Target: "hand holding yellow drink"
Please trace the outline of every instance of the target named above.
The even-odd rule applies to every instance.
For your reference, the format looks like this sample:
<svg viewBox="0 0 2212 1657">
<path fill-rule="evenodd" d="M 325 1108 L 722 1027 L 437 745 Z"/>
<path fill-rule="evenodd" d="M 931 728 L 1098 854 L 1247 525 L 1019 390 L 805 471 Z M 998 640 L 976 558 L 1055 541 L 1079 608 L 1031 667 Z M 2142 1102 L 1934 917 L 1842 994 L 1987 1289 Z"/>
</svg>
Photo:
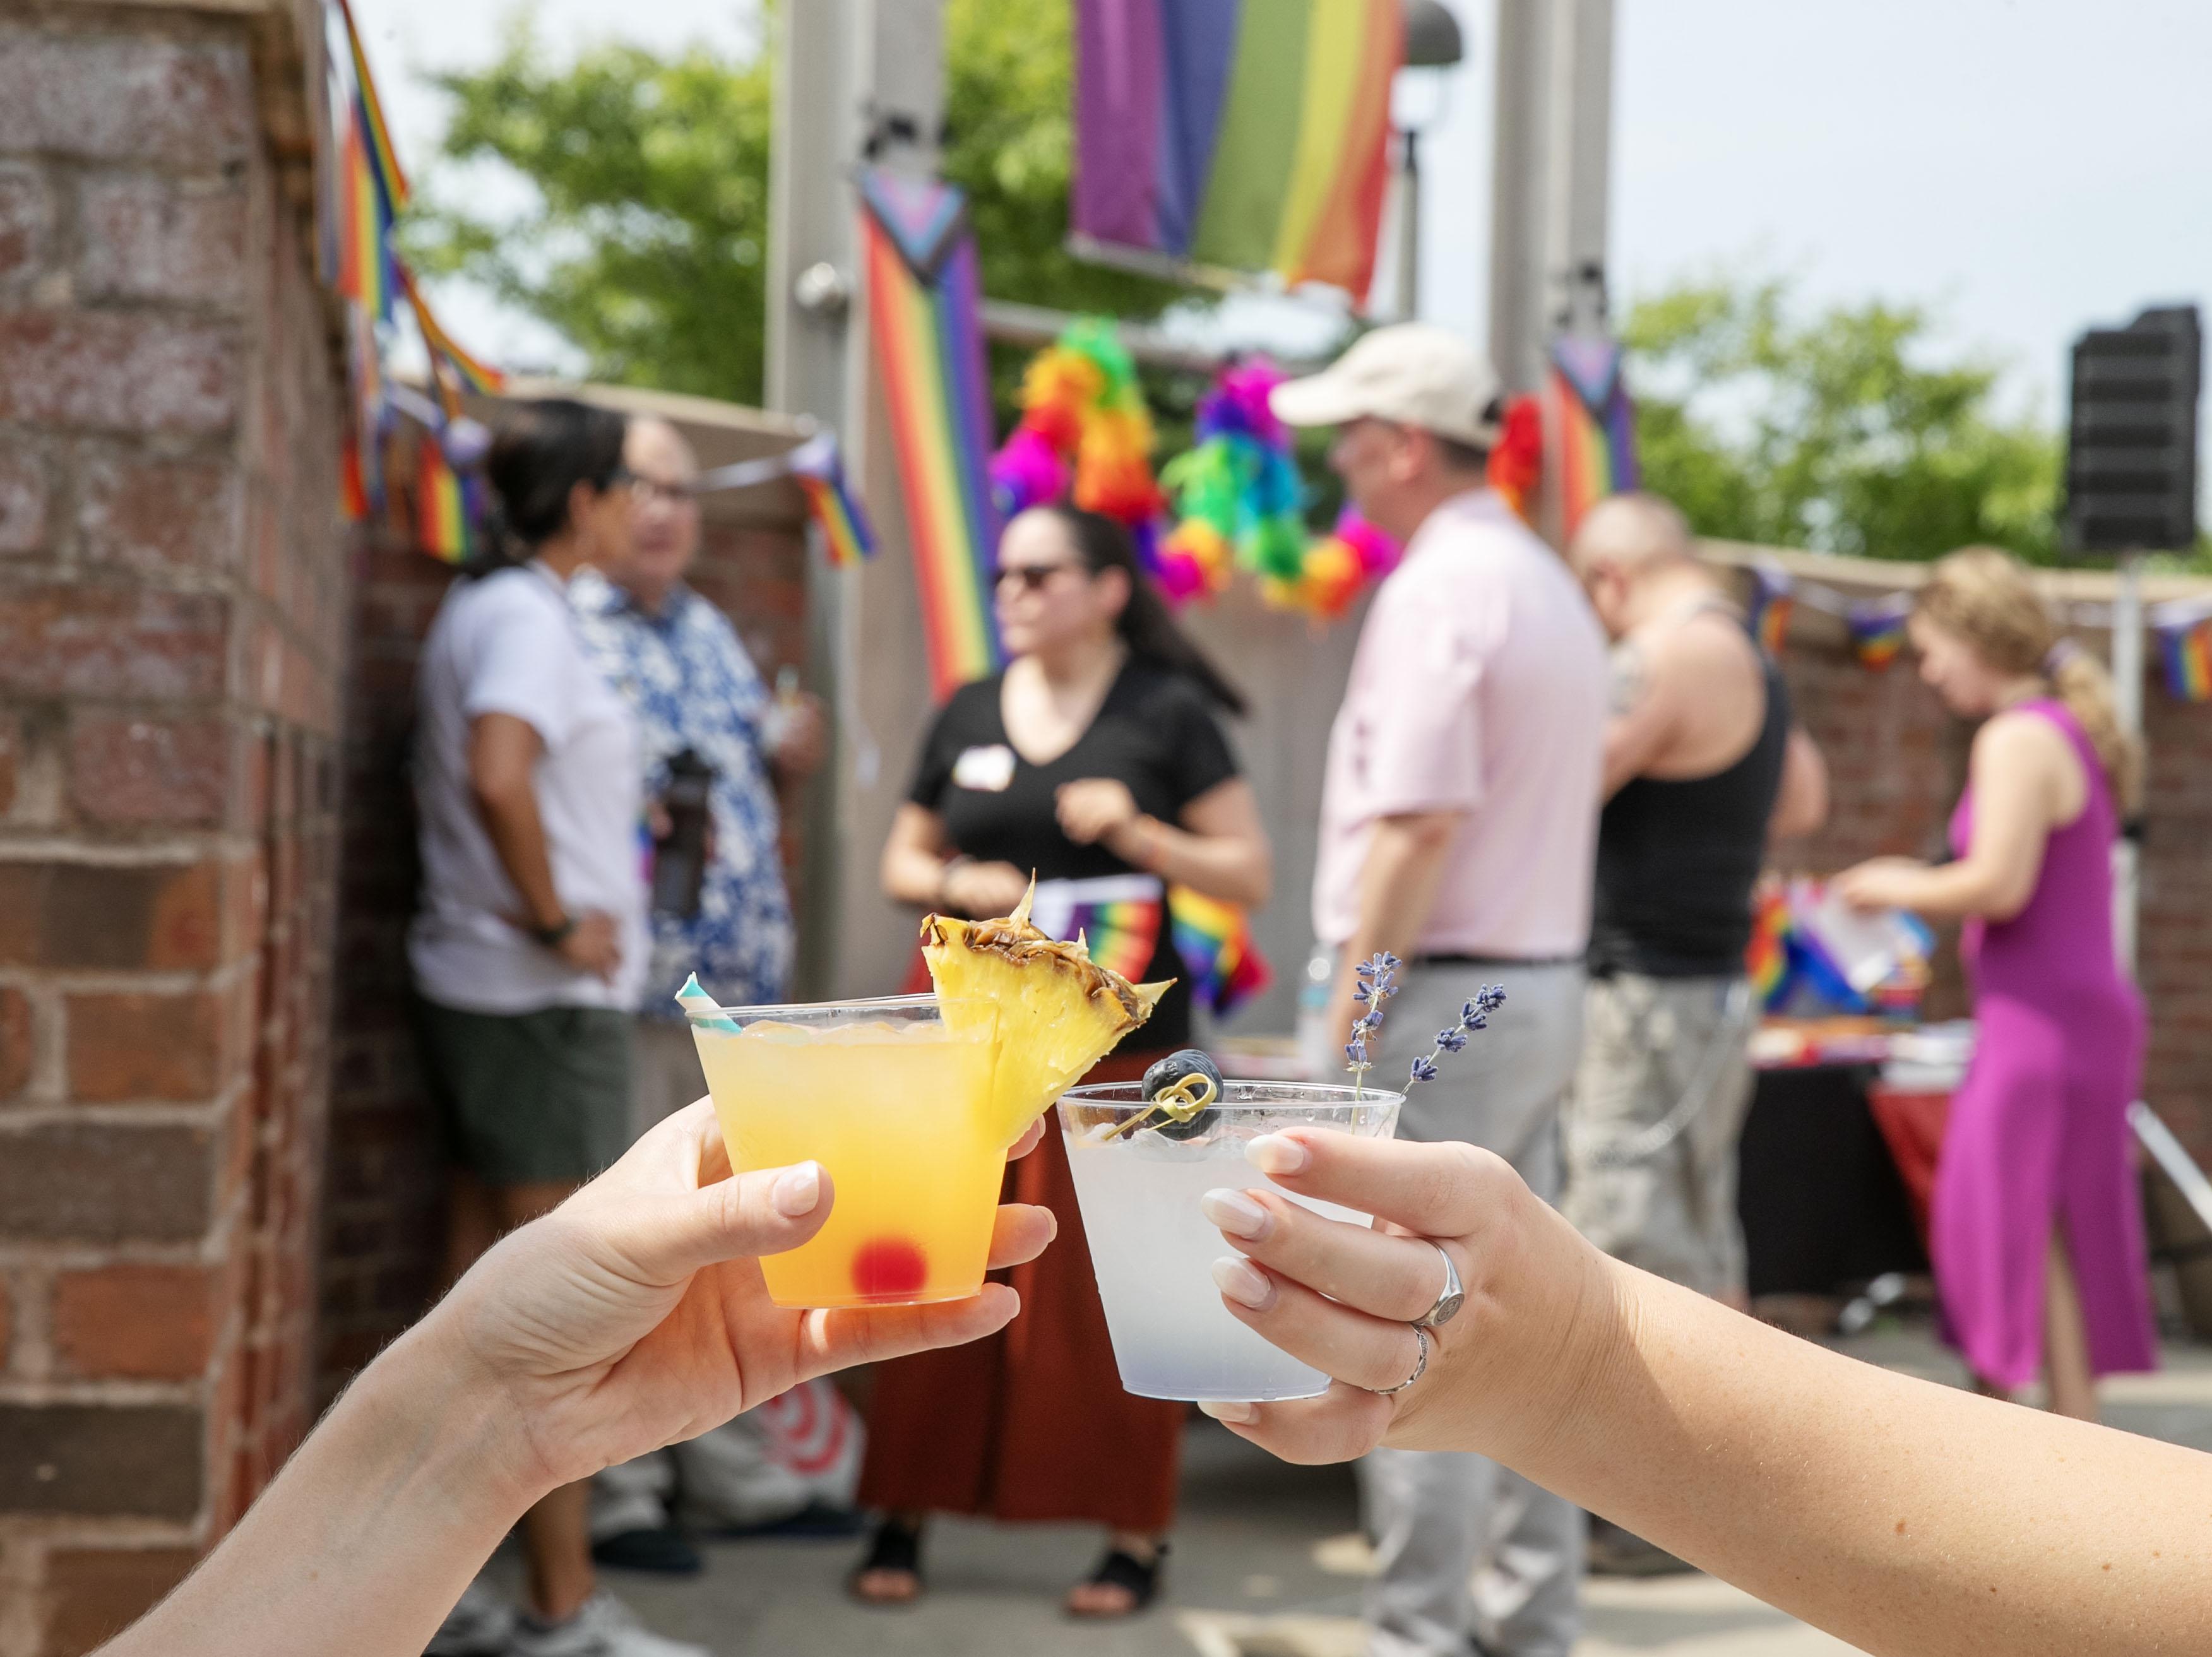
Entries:
<svg viewBox="0 0 2212 1657">
<path fill-rule="evenodd" d="M 689 984 L 682 995 L 733 1168 L 741 1172 L 814 1160 L 829 1172 L 836 1194 L 830 1221 L 807 1244 L 761 1262 L 775 1303 L 796 1308 L 916 1303 L 967 1297 L 980 1290 L 1007 1150 L 1061 1093 L 1147 1017 L 1167 986 L 1137 986 L 1089 960 L 1082 942 L 1057 943 L 1030 924 L 1027 897 L 1011 917 L 974 923 L 932 914 L 922 925 L 923 948 L 936 994 L 811 1006 L 720 1009 Z"/>
</svg>

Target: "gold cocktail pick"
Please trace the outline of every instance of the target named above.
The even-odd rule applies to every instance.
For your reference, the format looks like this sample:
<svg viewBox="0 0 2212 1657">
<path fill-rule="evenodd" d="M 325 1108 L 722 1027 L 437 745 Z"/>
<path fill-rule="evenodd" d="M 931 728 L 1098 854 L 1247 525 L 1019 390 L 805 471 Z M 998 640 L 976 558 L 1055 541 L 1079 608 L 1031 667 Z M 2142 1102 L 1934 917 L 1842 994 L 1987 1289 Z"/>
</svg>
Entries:
<svg viewBox="0 0 2212 1657">
<path fill-rule="evenodd" d="M 1103 1144 L 1131 1132 L 1156 1115 L 1163 1115 L 1179 1125 L 1188 1123 L 1219 1096 L 1219 1089 L 1211 1076 L 1200 1071 L 1187 1075 L 1154 1096 L 1146 1109 L 1129 1117 L 1103 1137 Z"/>
</svg>

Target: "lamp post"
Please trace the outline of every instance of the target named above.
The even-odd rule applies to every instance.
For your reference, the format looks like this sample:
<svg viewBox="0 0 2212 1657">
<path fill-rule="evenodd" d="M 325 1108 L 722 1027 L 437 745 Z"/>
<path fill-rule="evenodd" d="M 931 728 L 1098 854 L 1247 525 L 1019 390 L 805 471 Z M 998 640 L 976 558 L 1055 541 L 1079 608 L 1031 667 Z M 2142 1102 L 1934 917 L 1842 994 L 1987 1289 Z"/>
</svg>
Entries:
<svg viewBox="0 0 2212 1657">
<path fill-rule="evenodd" d="M 1413 319 L 1418 310 L 1420 210 L 1419 138 L 1441 121 L 1449 106 L 1449 71 L 1464 59 L 1463 37 L 1455 15 L 1440 0 L 1404 0 L 1404 61 L 1393 88 L 1392 118 L 1399 139 L 1395 311 L 1401 319 Z"/>
</svg>

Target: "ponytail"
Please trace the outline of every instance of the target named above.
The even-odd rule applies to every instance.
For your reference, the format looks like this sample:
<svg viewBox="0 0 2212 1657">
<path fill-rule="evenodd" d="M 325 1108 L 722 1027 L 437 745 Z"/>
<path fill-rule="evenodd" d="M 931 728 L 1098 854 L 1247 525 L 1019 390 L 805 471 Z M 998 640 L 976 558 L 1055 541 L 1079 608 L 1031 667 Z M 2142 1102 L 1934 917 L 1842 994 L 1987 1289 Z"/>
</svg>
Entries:
<svg viewBox="0 0 2212 1657">
<path fill-rule="evenodd" d="M 1127 528 L 1113 519 L 1063 503 L 1030 508 L 1053 515 L 1062 525 L 1084 564 L 1094 576 L 1110 569 L 1121 569 L 1128 579 L 1129 599 L 1115 620 L 1115 631 L 1133 657 L 1146 659 L 1188 680 L 1224 712 L 1241 718 L 1249 711 L 1246 699 L 1178 625 L 1160 594 L 1139 567 L 1133 541 Z"/>
<path fill-rule="evenodd" d="M 2025 567 L 2009 553 L 1992 547 L 1969 547 L 1940 559 L 1916 598 L 1915 611 L 1967 643 L 1991 668 L 2004 673 L 2040 675 L 2051 684 L 2053 697 L 2067 707 L 2090 742 L 2124 815 L 2131 815 L 2141 806 L 2143 759 L 2139 743 L 2120 727 L 2112 680 L 2103 665 L 2063 637 L 2053 617 L 2037 594 Z"/>
</svg>

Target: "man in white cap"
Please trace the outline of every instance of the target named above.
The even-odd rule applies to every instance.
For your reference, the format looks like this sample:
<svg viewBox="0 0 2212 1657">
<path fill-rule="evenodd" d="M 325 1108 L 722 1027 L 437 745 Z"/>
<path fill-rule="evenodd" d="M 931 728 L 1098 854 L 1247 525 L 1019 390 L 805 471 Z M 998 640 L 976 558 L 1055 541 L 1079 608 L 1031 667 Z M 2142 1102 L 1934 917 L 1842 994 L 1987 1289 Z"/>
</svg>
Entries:
<svg viewBox="0 0 2212 1657">
<path fill-rule="evenodd" d="M 1410 1093 L 1398 1132 L 1408 1138 L 1472 1141 L 1505 1156 L 1547 1199 L 1559 1188 L 1559 1119 L 1579 1050 L 1607 690 L 1604 636 L 1572 574 L 1485 482 L 1487 455 L 1498 434 L 1499 382 L 1482 355 L 1448 330 L 1409 323 L 1370 332 L 1325 372 L 1277 388 L 1273 410 L 1291 425 L 1338 427 L 1330 459 L 1358 511 L 1407 548 L 1369 610 L 1328 750 L 1313 903 L 1317 950 L 1309 985 L 1327 1007 L 1302 1030 L 1310 1061 L 1335 1067 L 1356 1014 L 1354 964 L 1385 952 L 1404 958 L 1375 1055 L 1377 1080 L 1394 1087 L 1487 981 L 1504 984 L 1510 999 L 1481 1041 Z M 1361 1463 L 1362 1484 L 1380 1567 L 1366 1604 L 1372 1657 L 1463 1657 L 1473 1648 L 1501 1657 L 1566 1657 L 1577 1636 L 1584 1521 L 1579 1509 L 1482 1457 L 1383 1448 Z M 1449 1317 L 1446 1278 L 1431 1319 Z"/>
</svg>

